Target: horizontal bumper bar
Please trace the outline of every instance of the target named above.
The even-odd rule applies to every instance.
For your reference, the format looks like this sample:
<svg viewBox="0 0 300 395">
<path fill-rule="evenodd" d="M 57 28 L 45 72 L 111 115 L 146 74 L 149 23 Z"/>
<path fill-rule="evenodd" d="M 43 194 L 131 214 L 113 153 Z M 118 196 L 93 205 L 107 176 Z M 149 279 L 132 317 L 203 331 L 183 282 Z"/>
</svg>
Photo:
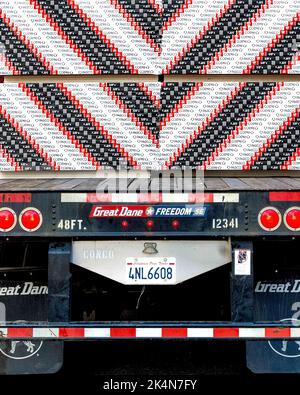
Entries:
<svg viewBox="0 0 300 395">
<path fill-rule="evenodd" d="M 98 326 L 77 326 L 79 325 L 60 327 L 38 326 L 34 327 L 28 326 L 16 326 L 0 327 L 0 336 L 1 340 L 29 339 L 62 340 L 84 340 L 107 339 L 253 339 L 257 340 L 276 339 L 300 339 L 300 327 L 274 326 L 263 327 L 247 326 L 238 327 L 230 326 L 199 327 L 195 326 L 186 327 L 178 326 L 141 326 L 137 327 L 131 326 L 116 326 L 112 327 Z"/>
</svg>

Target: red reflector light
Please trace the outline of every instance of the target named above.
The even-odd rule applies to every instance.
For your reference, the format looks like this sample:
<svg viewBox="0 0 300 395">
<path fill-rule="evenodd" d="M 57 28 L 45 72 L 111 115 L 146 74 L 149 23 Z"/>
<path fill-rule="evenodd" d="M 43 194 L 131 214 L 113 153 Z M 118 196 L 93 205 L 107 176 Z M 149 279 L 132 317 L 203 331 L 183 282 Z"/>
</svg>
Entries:
<svg viewBox="0 0 300 395">
<path fill-rule="evenodd" d="M 172 228 L 176 230 L 179 228 L 180 224 L 178 220 L 173 220 L 171 226 L 172 224 Z"/>
<path fill-rule="evenodd" d="M 260 212 L 258 216 L 258 221 L 261 227 L 265 230 L 269 231 L 273 231 L 277 229 L 280 225 L 282 220 L 281 214 L 280 214 L 279 210 L 273 207 L 267 207 L 260 211 Z"/>
<path fill-rule="evenodd" d="M 128 221 L 124 220 L 121 222 L 121 228 L 122 226 L 123 230 L 126 230 L 129 226 L 129 225 Z"/>
<path fill-rule="evenodd" d="M 284 217 L 284 222 L 288 229 L 289 228 L 291 230 L 296 231 L 300 230 L 300 208 L 298 207 L 293 207 L 289 209 L 288 209 L 285 214 Z"/>
<path fill-rule="evenodd" d="M 0 231 L 2 232 L 6 232 L 10 231 L 15 227 L 17 222 L 17 218 L 16 213 L 12 210 L 8 208 L 1 208 L 0 211 Z"/>
<path fill-rule="evenodd" d="M 149 219 L 146 223 L 146 227 L 149 229 L 152 229 L 154 226 L 154 221 L 150 220 Z"/>
<path fill-rule="evenodd" d="M 42 224 L 42 216 L 41 212 L 37 209 L 33 208 L 27 208 L 21 212 L 19 220 L 21 226 L 24 230 L 29 232 L 33 232 L 39 229 Z"/>
</svg>

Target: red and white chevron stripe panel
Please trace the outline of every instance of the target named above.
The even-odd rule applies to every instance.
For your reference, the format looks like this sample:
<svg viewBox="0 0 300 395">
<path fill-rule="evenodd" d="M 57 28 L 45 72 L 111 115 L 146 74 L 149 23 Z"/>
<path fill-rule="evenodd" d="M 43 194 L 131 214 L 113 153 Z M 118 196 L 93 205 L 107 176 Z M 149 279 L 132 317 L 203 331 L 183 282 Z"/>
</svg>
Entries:
<svg viewBox="0 0 300 395">
<path fill-rule="evenodd" d="M 155 74 L 160 70 L 159 57 L 161 50 L 161 28 L 162 22 L 161 15 L 162 9 L 157 0 L 13 0 L 0 0 L 0 17 L 1 57 L 0 74 L 130 74 L 142 73 L 147 74 Z"/>
<path fill-rule="evenodd" d="M 161 95 L 162 107 L 162 115 L 160 127 L 160 148 L 162 156 L 165 160 L 165 168 L 200 168 L 206 170 L 300 170 L 298 157 L 300 150 L 300 84 L 291 82 L 237 83 L 233 82 L 219 83 L 203 82 L 205 83 L 166 83 Z M 167 112 L 163 110 L 166 94 L 168 98 Z"/>
<path fill-rule="evenodd" d="M 228 327 L 203 327 L 199 328 L 195 327 L 130 327 L 126 328 L 122 327 L 110 327 L 98 328 L 78 327 L 48 328 L 41 327 L 31 328 L 17 328 L 0 328 L 1 339 L 5 340 L 22 339 L 41 339 L 66 340 L 71 339 L 78 340 L 101 339 L 149 339 L 153 338 L 170 339 L 243 339 L 300 339 L 300 328 L 292 327 L 293 328 L 285 327 L 271 327 L 267 328 L 249 327 L 236 328 Z"/>
<path fill-rule="evenodd" d="M 156 170 L 171 168 L 185 169 L 189 168 L 209 170 L 300 170 L 300 82 L 249 82 L 245 83 L 231 82 L 192 82 L 172 83 L 161 83 L 19 83 L 0 84 L 0 171 L 45 170 L 151 169 Z"/>
<path fill-rule="evenodd" d="M 215 0 L 211 1 L 203 0 L 173 0 L 172 5 L 177 3 L 177 10 L 169 20 L 165 21 L 163 28 L 162 54 L 163 74 L 189 74 L 193 73 L 232 74 L 264 74 L 295 73 L 299 72 L 300 52 L 300 6 L 298 0 Z"/>
<path fill-rule="evenodd" d="M 163 73 L 167 74 L 246 73 L 266 74 L 279 73 L 299 73 L 300 53 L 299 37 L 300 31 L 300 10 L 299 1 L 293 0 L 85 0 L 0 0 L 0 74 L 156 74 Z"/>
<path fill-rule="evenodd" d="M 0 84 L 0 145 L 2 156 L 0 164 L 0 170 L 94 170 L 102 168 L 113 169 L 143 168 L 148 169 L 157 168 L 159 161 L 158 139 L 159 135 L 159 105 L 160 83 L 145 83 L 98 83 L 16 84 Z"/>
</svg>

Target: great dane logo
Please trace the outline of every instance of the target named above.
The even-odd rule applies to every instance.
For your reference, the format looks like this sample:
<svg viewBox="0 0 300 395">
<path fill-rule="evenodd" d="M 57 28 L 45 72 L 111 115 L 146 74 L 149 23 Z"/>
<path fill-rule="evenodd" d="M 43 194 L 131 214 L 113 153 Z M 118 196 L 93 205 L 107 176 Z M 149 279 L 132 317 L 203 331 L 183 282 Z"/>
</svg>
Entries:
<svg viewBox="0 0 300 395">
<path fill-rule="evenodd" d="M 41 348 L 43 344 L 43 341 L 6 341 L 0 343 L 0 352 L 7 357 L 11 359 L 21 360 L 33 357 L 34 355 L 39 356 L 38 352 Z"/>
<path fill-rule="evenodd" d="M 283 352 L 287 352 L 288 344 L 291 342 L 284 340 L 283 339 L 282 344 L 281 351 Z M 300 351 L 300 341 L 295 341 L 296 345 L 298 345 L 298 351 Z"/>
<path fill-rule="evenodd" d="M 23 343 L 27 348 L 26 352 L 30 353 L 31 354 L 33 353 L 35 348 L 35 344 L 30 341 L 22 341 L 24 342 L 18 341 L 12 341 L 11 343 L 11 347 L 10 354 L 15 354 L 17 346 L 21 343 Z"/>
<path fill-rule="evenodd" d="M 17 360 L 21 360 L 30 358 L 34 356 L 39 356 L 39 352 L 43 345 L 43 341 L 39 340 L 9 340 L 1 341 L 0 339 L 0 352 L 8 358 Z M 24 323 L 24 321 L 17 321 L 14 323 Z"/>
<path fill-rule="evenodd" d="M 33 341 L 4 341 L 0 343 L 0 352 L 7 357 L 11 359 L 21 360 L 33 357 L 34 355 L 39 356 L 38 352 L 41 348 L 43 344 L 43 341 Z"/>
</svg>

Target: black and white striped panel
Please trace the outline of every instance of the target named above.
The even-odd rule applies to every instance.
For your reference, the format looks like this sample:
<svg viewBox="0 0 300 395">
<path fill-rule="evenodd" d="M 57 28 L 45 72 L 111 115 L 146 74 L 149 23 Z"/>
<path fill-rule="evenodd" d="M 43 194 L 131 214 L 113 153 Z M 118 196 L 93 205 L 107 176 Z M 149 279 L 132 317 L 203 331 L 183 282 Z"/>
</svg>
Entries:
<svg viewBox="0 0 300 395">
<path fill-rule="evenodd" d="M 282 0 L 217 0 L 210 2 L 203 0 L 193 0 L 185 9 L 165 30 L 163 36 L 163 49 L 162 53 L 163 73 L 168 74 L 242 74 L 257 73 L 261 74 L 294 73 L 299 72 L 300 54 L 299 28 L 300 16 L 300 10 L 297 2 Z"/>
<path fill-rule="evenodd" d="M 18 124 L 29 141 L 50 157 L 60 170 L 135 169 L 146 169 L 157 168 L 159 161 L 158 154 L 159 119 L 158 108 L 159 104 L 160 84 L 154 83 L 143 84 L 137 83 L 133 86 L 129 83 L 110 84 L 88 83 L 19 83 L 0 84 L 0 99 L 3 110 L 9 119 L 13 119 Z M 149 119 L 143 119 L 144 123 L 151 126 L 151 136 L 147 135 L 141 124 L 140 120 L 145 113 L 139 113 L 139 103 L 142 99 L 148 107 L 149 113 Z M 40 166 L 37 160 L 30 166 L 22 166 L 22 170 L 42 170 L 47 168 L 42 164 Z M 125 105 L 121 105 L 108 92 L 108 84 L 116 97 L 116 92 L 121 95 Z M 3 126 L 3 134 L 10 133 L 10 127 L 6 122 Z M 19 147 L 18 141 L 13 139 L 10 145 Z M 6 166 L 1 170 L 14 170 L 13 163 L 10 167 Z M 135 97 L 131 96 L 132 91 L 136 93 Z M 135 105 L 138 111 L 132 110 Z M 27 155 L 25 147 L 23 155 Z M 27 153 L 31 154 L 30 146 Z M 127 109 L 131 106 L 132 112 Z M 155 121 L 157 125 L 155 130 Z"/>
<path fill-rule="evenodd" d="M 299 129 L 298 115 L 300 108 L 300 84 L 291 82 L 279 83 L 274 82 L 222 83 L 205 82 L 198 87 L 194 95 L 171 117 L 167 118 L 161 126 L 160 137 L 161 163 L 164 168 L 197 168 L 209 170 L 284 170 L 300 168 L 298 156 L 300 152 Z M 168 95 L 179 99 L 178 91 L 185 92 L 185 83 L 169 83 Z"/>
</svg>

